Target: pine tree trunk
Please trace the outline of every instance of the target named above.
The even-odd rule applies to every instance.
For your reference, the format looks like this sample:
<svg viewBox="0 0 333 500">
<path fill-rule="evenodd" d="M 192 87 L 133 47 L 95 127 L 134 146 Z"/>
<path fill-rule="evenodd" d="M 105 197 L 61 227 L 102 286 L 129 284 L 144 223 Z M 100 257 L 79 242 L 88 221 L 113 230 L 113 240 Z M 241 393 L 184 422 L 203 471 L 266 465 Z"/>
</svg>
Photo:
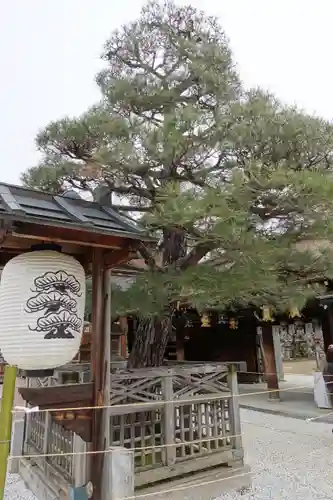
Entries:
<svg viewBox="0 0 333 500">
<path fill-rule="evenodd" d="M 162 365 L 165 351 L 167 346 L 172 326 L 172 322 L 173 308 L 171 307 L 159 318 L 155 317 L 149 318 L 140 318 L 139 325 L 135 333 L 135 338 L 128 362 L 128 367 L 131 368 L 158 366 Z M 186 236 L 183 230 L 176 229 L 165 229 L 163 233 L 163 242 L 162 246 L 163 256 L 163 265 L 169 265 L 175 262 L 180 258 L 186 255 L 187 248 L 186 245 Z"/>
<path fill-rule="evenodd" d="M 141 318 L 135 334 L 135 338 L 132 350 L 128 362 L 128 368 L 139 368 L 153 366 L 162 366 L 164 354 L 168 342 L 171 326 L 172 328 L 172 318 L 171 313 L 162 318 L 150 317 L 152 318 Z"/>
</svg>

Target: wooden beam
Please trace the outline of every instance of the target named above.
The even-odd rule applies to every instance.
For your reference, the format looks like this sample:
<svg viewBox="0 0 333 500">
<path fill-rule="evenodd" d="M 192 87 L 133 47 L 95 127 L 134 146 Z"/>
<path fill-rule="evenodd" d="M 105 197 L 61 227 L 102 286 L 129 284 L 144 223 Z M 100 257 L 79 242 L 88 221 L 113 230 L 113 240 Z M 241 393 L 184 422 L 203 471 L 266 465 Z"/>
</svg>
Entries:
<svg viewBox="0 0 333 500">
<path fill-rule="evenodd" d="M 71 384 L 58 386 L 30 388 L 24 387 L 19 387 L 18 391 L 24 400 L 33 406 L 37 406 L 42 409 L 54 408 L 59 409 L 74 407 L 91 406 L 92 404 L 92 383 L 87 383 L 85 384 Z"/>
<path fill-rule="evenodd" d="M 36 238 L 22 237 L 21 233 L 18 237 L 10 234 L 6 238 L 5 242 L 1 245 L 1 249 L 15 250 L 22 251 L 31 249 L 32 246 L 36 244 Z M 69 243 L 61 244 L 61 246 L 64 252 L 69 254 L 82 253 L 87 252 L 87 245 L 80 245 L 77 241 Z"/>
<path fill-rule="evenodd" d="M 56 243 L 76 243 L 76 245 L 92 247 L 106 248 L 110 249 L 113 248 L 117 249 L 128 245 L 132 241 L 128 238 L 125 238 L 121 236 L 115 236 L 96 233 L 86 230 L 82 230 L 60 227 L 30 223 L 19 223 L 12 233 L 13 236 L 23 238 L 28 238 L 42 241 L 46 241 Z"/>
<path fill-rule="evenodd" d="M 104 258 L 104 268 L 109 269 L 128 262 L 137 256 L 137 252 L 130 247 L 126 247 L 120 249 L 105 253 Z"/>
</svg>

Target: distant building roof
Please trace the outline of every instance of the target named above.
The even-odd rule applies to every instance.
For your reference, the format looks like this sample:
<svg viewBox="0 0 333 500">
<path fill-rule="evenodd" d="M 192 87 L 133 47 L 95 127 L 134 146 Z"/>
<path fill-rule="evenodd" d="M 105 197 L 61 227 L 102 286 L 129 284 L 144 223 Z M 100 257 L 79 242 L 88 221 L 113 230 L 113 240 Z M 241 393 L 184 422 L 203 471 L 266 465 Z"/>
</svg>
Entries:
<svg viewBox="0 0 333 500">
<path fill-rule="evenodd" d="M 0 220 L 10 220 L 15 222 L 30 223 L 72 229 L 77 229 L 97 233 L 147 241 L 152 240 L 139 225 L 110 206 L 101 205 L 95 202 L 84 200 L 74 192 L 56 196 L 46 193 L 19 186 L 0 183 Z"/>
</svg>

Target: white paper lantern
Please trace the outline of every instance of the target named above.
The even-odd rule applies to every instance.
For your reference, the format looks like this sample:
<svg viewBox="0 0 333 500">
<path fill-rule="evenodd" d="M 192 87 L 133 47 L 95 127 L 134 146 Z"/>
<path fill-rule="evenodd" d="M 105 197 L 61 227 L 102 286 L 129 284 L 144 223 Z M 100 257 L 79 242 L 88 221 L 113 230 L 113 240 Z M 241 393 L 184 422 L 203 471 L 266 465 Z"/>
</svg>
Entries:
<svg viewBox="0 0 333 500">
<path fill-rule="evenodd" d="M 85 275 L 84 270 L 80 263 L 72 257 L 53 250 L 39 250 L 22 254 L 10 260 L 3 269 L 0 288 L 0 349 L 6 362 L 23 370 L 39 370 L 52 369 L 63 365 L 71 361 L 79 350 L 82 335 L 85 304 Z"/>
</svg>

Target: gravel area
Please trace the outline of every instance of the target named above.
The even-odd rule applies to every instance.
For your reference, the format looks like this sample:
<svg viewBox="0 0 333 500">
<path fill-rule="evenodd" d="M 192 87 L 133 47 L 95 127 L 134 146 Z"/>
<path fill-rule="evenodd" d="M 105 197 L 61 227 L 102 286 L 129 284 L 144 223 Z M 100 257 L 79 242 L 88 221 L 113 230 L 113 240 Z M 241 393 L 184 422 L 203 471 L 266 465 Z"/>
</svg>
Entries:
<svg viewBox="0 0 333 500">
<path fill-rule="evenodd" d="M 245 410 L 241 411 L 244 448 L 246 452 L 246 463 L 251 466 L 253 475 L 252 490 L 222 495 L 218 500 L 332 500 L 333 478 L 332 472 L 333 462 L 333 442 L 332 425 L 314 422 L 308 422 L 300 420 Z"/>
<path fill-rule="evenodd" d="M 8 474 L 7 477 L 4 500 L 37 500 L 35 496 L 26 488 L 23 482 L 18 475 L 14 474 Z"/>
</svg>

